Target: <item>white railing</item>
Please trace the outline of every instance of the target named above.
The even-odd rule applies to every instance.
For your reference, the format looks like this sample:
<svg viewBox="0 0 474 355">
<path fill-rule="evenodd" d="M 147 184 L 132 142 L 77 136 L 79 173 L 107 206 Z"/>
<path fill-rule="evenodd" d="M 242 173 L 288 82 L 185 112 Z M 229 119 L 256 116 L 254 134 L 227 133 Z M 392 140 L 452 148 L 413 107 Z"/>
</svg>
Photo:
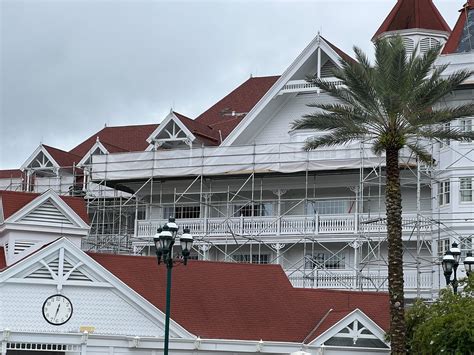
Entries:
<svg viewBox="0 0 474 355">
<path fill-rule="evenodd" d="M 292 236 L 306 234 L 322 235 L 335 234 L 368 233 L 386 233 L 386 218 L 372 218 L 367 215 L 343 214 L 338 215 L 293 216 L 271 217 L 244 217 L 196 219 L 177 219 L 178 225 L 190 227 L 191 234 L 198 236 L 220 236 L 245 235 L 276 236 L 281 235 Z M 147 238 L 153 236 L 158 228 L 166 223 L 166 219 L 154 219 L 152 220 L 140 220 L 136 222 L 135 236 Z M 417 220 L 416 214 L 403 214 L 403 231 L 408 232 L 415 231 Z M 422 232 L 430 232 L 430 223 L 422 218 L 420 228 Z"/>
<path fill-rule="evenodd" d="M 289 93 L 296 92 L 313 92 L 318 90 L 318 89 L 317 85 L 311 82 L 309 82 L 305 80 L 291 80 L 285 85 L 283 87 L 280 91 L 279 94 Z M 341 81 L 331 80 L 327 80 L 333 82 L 337 85 L 341 85 Z"/>
<path fill-rule="evenodd" d="M 376 291 L 387 291 L 388 285 L 387 270 L 382 270 L 379 272 L 363 273 L 356 276 L 354 270 L 326 270 L 320 269 L 307 272 L 304 276 L 302 271 L 296 271 L 286 270 L 289 279 L 294 287 L 305 288 L 318 288 L 341 289 L 365 290 Z M 416 270 L 404 270 L 404 288 L 408 291 L 412 291 L 417 289 L 417 277 Z M 430 290 L 433 286 L 433 273 L 420 273 L 420 290 Z"/>
</svg>

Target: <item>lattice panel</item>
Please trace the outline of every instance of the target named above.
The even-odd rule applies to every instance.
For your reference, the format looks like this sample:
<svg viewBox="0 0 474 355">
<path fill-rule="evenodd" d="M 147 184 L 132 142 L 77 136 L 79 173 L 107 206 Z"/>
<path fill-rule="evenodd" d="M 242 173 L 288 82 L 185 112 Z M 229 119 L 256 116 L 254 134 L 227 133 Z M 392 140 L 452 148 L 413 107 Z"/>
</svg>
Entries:
<svg viewBox="0 0 474 355">
<path fill-rule="evenodd" d="M 70 299 L 73 305 L 73 314 L 71 320 L 62 326 L 52 326 L 44 320 L 42 313 L 42 305 L 46 298 L 57 292 L 54 286 L 47 285 L 5 284 L 0 295 L 0 303 L 2 310 L 0 317 L 0 328 L 8 328 L 13 331 L 38 332 L 78 332 L 81 326 L 95 326 L 95 334 L 109 334 L 139 336 L 163 336 L 163 327 L 159 324 L 155 324 L 147 315 L 136 308 L 127 300 L 121 298 L 110 289 L 91 287 L 65 287 L 62 293 Z"/>
</svg>

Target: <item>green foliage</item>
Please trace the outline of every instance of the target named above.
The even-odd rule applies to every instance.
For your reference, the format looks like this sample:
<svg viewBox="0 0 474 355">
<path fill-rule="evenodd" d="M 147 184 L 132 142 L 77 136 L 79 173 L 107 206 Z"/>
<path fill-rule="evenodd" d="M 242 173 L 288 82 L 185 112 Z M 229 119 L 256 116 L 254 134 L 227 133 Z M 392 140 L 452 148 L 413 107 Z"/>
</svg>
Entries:
<svg viewBox="0 0 474 355">
<path fill-rule="evenodd" d="M 440 294 L 440 298 L 432 304 L 425 304 L 419 300 L 406 312 L 406 318 L 408 350 L 410 354 L 474 354 L 474 274 L 470 278 L 462 281 L 464 288 L 463 292 L 456 295 L 449 289 L 442 290 Z"/>
<path fill-rule="evenodd" d="M 334 76 L 341 81 L 342 86 L 314 77 L 308 79 L 338 100 L 336 104 L 323 104 L 315 103 L 309 106 L 319 110 L 292 123 L 294 129 L 315 129 L 321 131 L 327 131 L 327 135 L 309 139 L 304 147 L 308 150 L 324 146 L 329 146 L 347 143 L 353 140 L 364 140 L 373 142 L 373 150 L 377 155 L 389 149 L 400 149 L 406 146 L 425 163 L 433 163 L 429 153 L 422 145 L 423 140 L 474 140 L 474 133 L 461 131 L 457 129 L 440 126 L 456 119 L 474 115 L 474 103 L 454 107 L 433 108 L 439 100 L 451 92 L 473 73 L 466 71 L 460 71 L 447 76 L 442 76 L 447 66 L 433 67 L 441 48 L 434 48 L 421 55 L 407 55 L 401 37 L 392 37 L 375 42 L 375 62 L 373 66 L 367 57 L 359 48 L 355 47 L 356 62 L 341 61 L 342 68 L 334 71 Z"/>
</svg>

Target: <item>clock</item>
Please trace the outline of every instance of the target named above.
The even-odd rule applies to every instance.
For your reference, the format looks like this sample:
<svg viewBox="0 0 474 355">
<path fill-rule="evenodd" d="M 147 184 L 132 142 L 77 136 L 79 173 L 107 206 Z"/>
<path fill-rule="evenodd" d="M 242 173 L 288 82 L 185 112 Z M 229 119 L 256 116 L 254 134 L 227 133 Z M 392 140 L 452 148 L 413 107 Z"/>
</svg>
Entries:
<svg viewBox="0 0 474 355">
<path fill-rule="evenodd" d="M 69 321 L 72 316 L 73 312 L 73 307 L 71 301 L 66 297 L 60 294 L 56 294 L 47 298 L 43 304 L 42 310 L 43 316 L 48 323 L 58 326 L 64 324 Z"/>
</svg>

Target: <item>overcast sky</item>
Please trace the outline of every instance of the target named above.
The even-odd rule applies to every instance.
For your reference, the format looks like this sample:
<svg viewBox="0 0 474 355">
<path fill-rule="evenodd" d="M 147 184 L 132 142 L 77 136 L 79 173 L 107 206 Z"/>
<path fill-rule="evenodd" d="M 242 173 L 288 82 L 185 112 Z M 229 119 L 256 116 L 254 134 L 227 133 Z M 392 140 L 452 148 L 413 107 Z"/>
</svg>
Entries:
<svg viewBox="0 0 474 355">
<path fill-rule="evenodd" d="M 41 142 L 65 150 L 70 149 L 104 126 L 153 123 L 159 123 L 172 107 L 177 111 L 193 118 L 249 77 L 281 74 L 319 31 L 340 48 L 350 53 L 354 44 L 370 52 L 370 39 L 394 4 L 396 0 L 228 1 L 153 1 L 149 0 L 125 1 L 85 1 L 0 0 L 0 169 L 18 168 Z M 465 0 L 434 0 L 448 24 L 452 27 Z"/>
</svg>

